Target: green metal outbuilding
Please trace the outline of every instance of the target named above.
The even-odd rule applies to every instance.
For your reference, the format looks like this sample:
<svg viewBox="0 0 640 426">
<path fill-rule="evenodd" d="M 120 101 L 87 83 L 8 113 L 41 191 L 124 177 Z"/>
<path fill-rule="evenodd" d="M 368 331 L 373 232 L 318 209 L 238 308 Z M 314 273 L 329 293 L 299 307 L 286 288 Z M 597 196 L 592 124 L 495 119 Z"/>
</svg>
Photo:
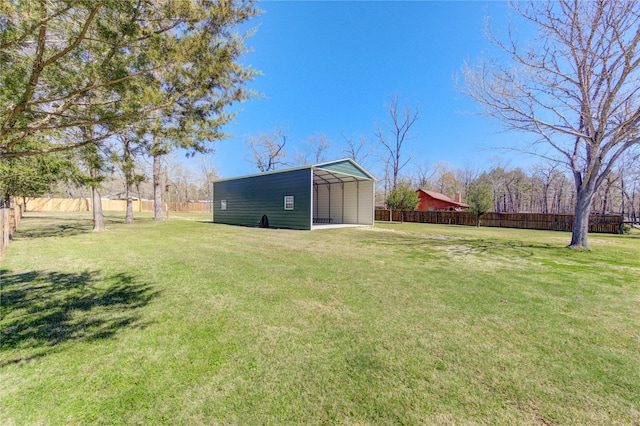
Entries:
<svg viewBox="0 0 640 426">
<path fill-rule="evenodd" d="M 308 230 L 330 225 L 374 225 L 374 202 L 375 178 L 350 158 L 329 162 L 221 180 L 213 181 L 213 223 Z"/>
</svg>

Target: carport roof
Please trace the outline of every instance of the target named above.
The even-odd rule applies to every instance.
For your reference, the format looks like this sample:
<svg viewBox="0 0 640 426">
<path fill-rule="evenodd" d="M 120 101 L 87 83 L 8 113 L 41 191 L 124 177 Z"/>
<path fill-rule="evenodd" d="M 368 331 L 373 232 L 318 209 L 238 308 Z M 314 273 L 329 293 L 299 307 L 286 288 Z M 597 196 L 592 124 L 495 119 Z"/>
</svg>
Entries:
<svg viewBox="0 0 640 426">
<path fill-rule="evenodd" d="M 311 166 L 313 171 L 313 178 L 314 184 L 331 184 L 345 182 L 350 182 L 368 180 L 375 180 L 375 178 L 351 159 L 344 159 Z"/>
<path fill-rule="evenodd" d="M 312 169 L 314 183 L 321 184 L 347 182 L 370 180 L 375 180 L 374 176 L 372 175 L 350 158 L 343 159 L 322 163 L 272 171 L 230 178 L 216 180 L 213 182 L 219 182 L 260 176 L 270 174 L 282 173 L 295 170 Z"/>
</svg>

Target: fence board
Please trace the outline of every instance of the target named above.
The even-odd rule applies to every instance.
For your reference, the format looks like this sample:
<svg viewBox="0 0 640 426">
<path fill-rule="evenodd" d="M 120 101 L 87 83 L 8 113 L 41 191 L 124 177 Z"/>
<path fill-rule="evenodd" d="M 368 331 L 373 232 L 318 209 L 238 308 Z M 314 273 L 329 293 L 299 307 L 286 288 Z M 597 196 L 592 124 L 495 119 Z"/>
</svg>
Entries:
<svg viewBox="0 0 640 426">
<path fill-rule="evenodd" d="M 89 199 L 38 198 L 32 198 L 27 200 L 27 211 L 40 212 L 90 212 L 92 207 Z M 211 203 L 207 202 L 194 202 L 186 203 L 172 202 L 168 204 L 170 212 L 211 212 Z M 104 211 L 113 211 L 126 212 L 126 200 L 112 200 L 102 199 L 102 207 Z M 133 212 L 154 212 L 154 202 L 151 200 L 132 200 Z M 166 204 L 163 204 L 163 212 L 166 208 Z"/>
<path fill-rule="evenodd" d="M 194 203 L 196 202 L 186 203 L 173 202 L 169 203 L 169 212 L 211 212 L 211 203 L 207 202 L 200 202 Z"/>
<path fill-rule="evenodd" d="M 542 214 L 532 213 L 504 213 L 488 212 L 480 216 L 480 226 L 526 229 L 568 231 L 572 231 L 573 225 L 573 215 Z M 404 221 L 409 222 L 476 226 L 476 215 L 469 212 L 431 211 L 405 211 L 403 215 L 402 212 L 377 209 L 375 213 L 375 221 L 389 221 L 390 215 L 393 221 L 400 221 L 402 216 L 404 216 Z M 590 215 L 589 232 L 618 234 L 622 232 L 623 217 L 619 215 Z"/>
<path fill-rule="evenodd" d="M 53 198 L 29 198 L 26 203 L 26 210 L 34 212 L 86 212 L 90 211 L 90 199 L 75 199 Z"/>
</svg>

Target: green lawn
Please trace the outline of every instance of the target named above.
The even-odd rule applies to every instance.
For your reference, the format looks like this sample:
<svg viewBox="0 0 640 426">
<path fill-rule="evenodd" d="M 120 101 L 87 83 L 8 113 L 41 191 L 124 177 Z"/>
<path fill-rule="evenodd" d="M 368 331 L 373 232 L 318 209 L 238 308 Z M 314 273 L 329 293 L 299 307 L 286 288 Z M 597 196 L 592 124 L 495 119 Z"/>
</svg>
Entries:
<svg viewBox="0 0 640 426">
<path fill-rule="evenodd" d="M 640 424 L 640 235 L 590 235 L 591 253 L 567 250 L 568 233 L 410 224 L 376 224 L 375 228 L 294 231 L 236 227 L 206 223 L 209 215 L 171 215 L 171 221 L 156 223 L 148 216 L 137 217 L 135 225 L 122 225 L 122 215 L 109 214 L 106 233 L 92 233 L 88 214 L 27 214 L 1 265 L 0 424 L 241 424 L 508 424 Z"/>
</svg>

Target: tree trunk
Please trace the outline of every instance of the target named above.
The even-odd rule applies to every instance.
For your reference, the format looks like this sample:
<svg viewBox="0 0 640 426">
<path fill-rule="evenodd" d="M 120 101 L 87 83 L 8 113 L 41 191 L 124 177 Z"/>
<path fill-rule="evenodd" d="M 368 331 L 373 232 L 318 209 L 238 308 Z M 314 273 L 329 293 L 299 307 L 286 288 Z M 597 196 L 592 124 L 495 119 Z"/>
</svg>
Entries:
<svg viewBox="0 0 640 426">
<path fill-rule="evenodd" d="M 131 147 L 131 141 L 126 134 L 122 141 L 123 149 L 122 169 L 125 179 L 126 207 L 125 224 L 132 224 L 134 220 L 133 216 L 132 199 L 132 187 L 134 183 L 135 166 L 133 161 L 133 157 Z"/>
<path fill-rule="evenodd" d="M 153 185 L 154 207 L 154 220 L 158 221 L 163 220 L 162 203 L 161 176 L 161 154 L 153 154 Z"/>
<path fill-rule="evenodd" d="M 84 161 L 86 164 L 89 171 L 90 181 L 92 207 L 93 223 L 93 231 L 99 232 L 105 230 L 104 217 L 102 209 L 101 198 L 98 188 L 102 179 L 101 170 L 103 163 L 99 153 L 98 146 L 94 144 L 90 144 L 84 148 Z M 94 135 L 92 127 L 85 127 L 83 130 L 83 134 L 86 140 L 92 139 Z"/>
<path fill-rule="evenodd" d="M 91 187 L 92 201 L 93 221 L 94 225 L 93 227 L 93 231 L 99 232 L 105 230 L 104 219 L 101 201 L 101 197 L 99 193 L 97 185 L 93 184 Z M 94 174 L 93 170 L 91 173 Z"/>
<path fill-rule="evenodd" d="M 620 178 L 620 182 L 621 202 L 621 213 L 624 219 L 626 217 L 626 213 L 625 209 L 626 205 L 626 199 L 628 199 L 628 195 L 626 194 L 625 187 L 625 183 L 624 174 L 621 173 Z"/>
<path fill-rule="evenodd" d="M 133 216 L 132 200 L 131 189 L 129 184 L 127 184 L 126 187 L 126 214 L 124 223 L 127 224 L 133 224 L 134 219 Z"/>
<path fill-rule="evenodd" d="M 590 217 L 592 199 L 595 193 L 594 191 L 586 189 L 580 189 L 577 193 L 577 199 L 575 208 L 571 244 L 567 247 L 575 249 L 590 249 L 588 245 L 587 239 L 589 224 L 589 215 Z"/>
</svg>

